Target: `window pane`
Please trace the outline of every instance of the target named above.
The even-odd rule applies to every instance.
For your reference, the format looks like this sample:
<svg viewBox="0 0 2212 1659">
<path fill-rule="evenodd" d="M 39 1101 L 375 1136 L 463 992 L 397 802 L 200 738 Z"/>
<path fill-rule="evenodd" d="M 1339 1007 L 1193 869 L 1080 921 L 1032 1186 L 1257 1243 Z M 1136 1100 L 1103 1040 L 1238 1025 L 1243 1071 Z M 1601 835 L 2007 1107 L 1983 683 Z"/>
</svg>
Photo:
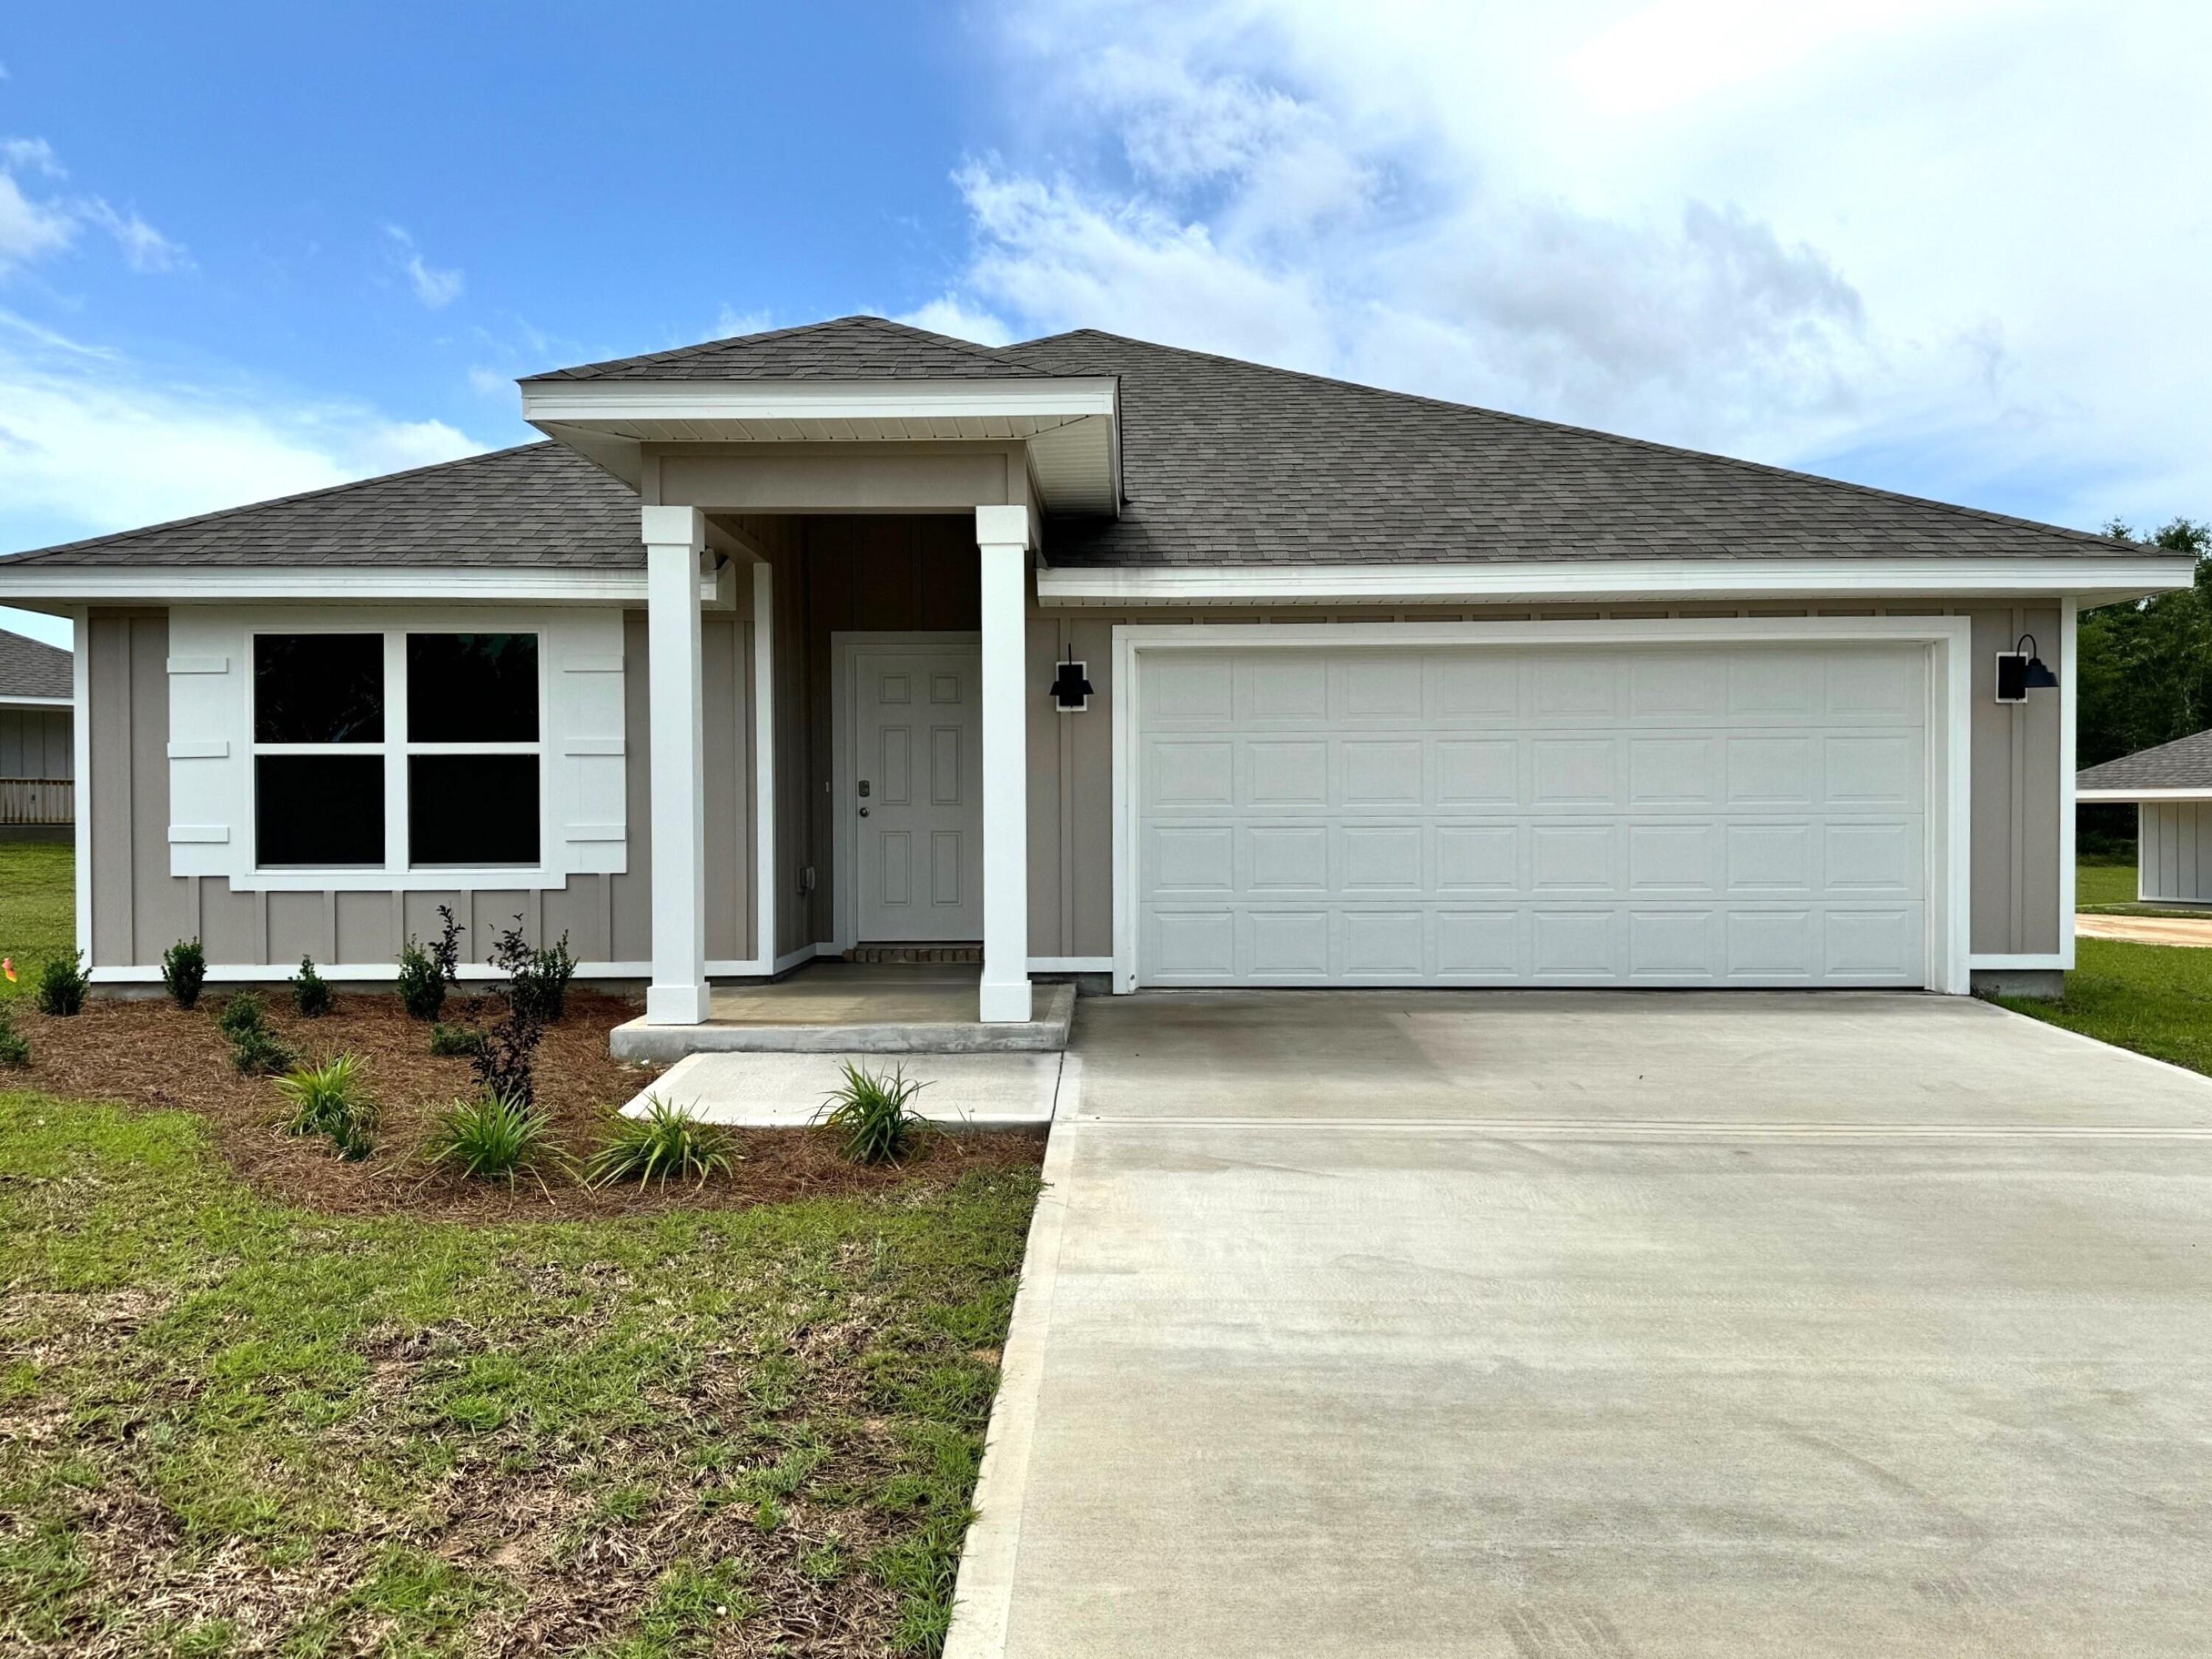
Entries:
<svg viewBox="0 0 2212 1659">
<path fill-rule="evenodd" d="M 263 743 L 360 743 L 382 740 L 383 638 L 378 634 L 257 635 L 254 641 L 255 739 Z"/>
<path fill-rule="evenodd" d="M 535 742 L 538 734 L 538 637 L 533 634 L 410 634 L 407 639 L 409 739 L 422 742 Z"/>
<path fill-rule="evenodd" d="M 384 761 L 381 756 L 264 756 L 256 757 L 256 858 L 259 866 L 383 865 L 384 860 Z"/>
<path fill-rule="evenodd" d="M 410 865 L 537 865 L 539 856 L 539 761 L 530 755 L 414 756 L 409 760 Z"/>
</svg>

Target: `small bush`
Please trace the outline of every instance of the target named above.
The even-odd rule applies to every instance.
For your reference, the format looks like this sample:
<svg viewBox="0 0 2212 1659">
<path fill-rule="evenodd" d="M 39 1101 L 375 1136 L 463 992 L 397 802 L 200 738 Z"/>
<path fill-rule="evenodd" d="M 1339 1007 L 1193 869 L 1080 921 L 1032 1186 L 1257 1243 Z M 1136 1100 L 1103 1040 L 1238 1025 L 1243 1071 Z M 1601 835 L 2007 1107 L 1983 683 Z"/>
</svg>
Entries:
<svg viewBox="0 0 2212 1659">
<path fill-rule="evenodd" d="M 456 1101 L 434 1115 L 422 1151 L 428 1164 L 472 1179 L 504 1177 L 511 1187 L 518 1172 L 534 1171 L 544 1164 L 565 1162 L 565 1156 L 552 1139 L 550 1122 L 533 1107 L 496 1096 Z"/>
<path fill-rule="evenodd" d="M 606 1139 L 586 1164 L 586 1185 L 605 1186 L 619 1181 L 659 1182 L 664 1187 L 670 1176 L 695 1177 L 701 1187 L 712 1176 L 728 1172 L 738 1159 L 728 1132 L 719 1126 L 700 1122 L 686 1109 L 649 1094 L 643 1117 L 616 1116 Z"/>
<path fill-rule="evenodd" d="M 75 1016 L 82 1011 L 89 982 L 81 966 L 82 952 L 72 950 L 67 956 L 48 958 L 40 969 L 34 997 L 40 1011 L 51 1016 Z"/>
<path fill-rule="evenodd" d="M 265 1005 L 260 996 L 249 991 L 230 998 L 217 1013 L 216 1023 L 231 1043 L 234 1066 L 243 1074 L 274 1075 L 289 1070 L 298 1061 L 295 1053 L 266 1026 Z"/>
<path fill-rule="evenodd" d="M 481 1095 L 517 1100 L 526 1105 L 534 1105 L 534 1054 L 543 1035 L 543 1026 L 510 1006 L 505 1018 L 477 1035 L 477 1042 L 471 1054 L 472 1069 Z"/>
<path fill-rule="evenodd" d="M 327 1134 L 342 1158 L 352 1162 L 368 1157 L 374 1148 L 370 1136 L 378 1119 L 377 1105 L 367 1090 L 362 1063 L 355 1054 L 341 1054 L 316 1066 L 299 1066 L 278 1079 L 276 1086 L 292 1111 L 283 1126 L 289 1134 Z"/>
<path fill-rule="evenodd" d="M 319 1018 L 328 1012 L 331 1006 L 332 994 L 327 982 L 319 975 L 310 957 L 303 956 L 299 973 L 289 981 L 295 1007 L 303 1017 L 312 1018 Z"/>
<path fill-rule="evenodd" d="M 541 1024 L 557 1024 L 565 1012 L 565 994 L 576 967 L 565 932 L 552 946 L 532 951 L 523 937 L 520 915 L 516 915 L 514 926 L 501 932 L 489 962 L 507 981 L 503 994 L 516 1013 Z"/>
<path fill-rule="evenodd" d="M 0 1066 L 18 1069 L 27 1066 L 31 1060 L 31 1048 L 28 1041 L 15 1030 L 12 1010 L 6 1004 L 0 1004 Z"/>
<path fill-rule="evenodd" d="M 433 1024 L 429 1035 L 428 1049 L 433 1055 L 444 1057 L 472 1056 L 480 1051 L 483 1045 L 483 1033 L 466 1025 L 440 1021 Z"/>
<path fill-rule="evenodd" d="M 906 1152 L 915 1135 L 927 1127 L 927 1121 L 912 1109 L 911 1102 L 926 1085 L 903 1078 L 902 1068 L 896 1068 L 887 1076 L 870 1073 L 848 1060 L 842 1066 L 844 1084 L 828 1097 L 816 1120 L 841 1139 L 842 1153 L 852 1162 L 870 1165 L 896 1162 Z"/>
<path fill-rule="evenodd" d="M 435 1021 L 442 1012 L 448 988 L 457 984 L 460 928 L 449 905 L 437 907 L 442 925 L 439 937 L 428 945 L 410 935 L 401 952 L 398 981 L 399 995 L 409 1015 L 419 1020 Z"/>
<path fill-rule="evenodd" d="M 196 1006 L 204 984 L 206 966 L 201 941 L 198 939 L 177 941 L 162 955 L 161 971 L 163 982 L 177 1007 L 189 1011 Z"/>
</svg>

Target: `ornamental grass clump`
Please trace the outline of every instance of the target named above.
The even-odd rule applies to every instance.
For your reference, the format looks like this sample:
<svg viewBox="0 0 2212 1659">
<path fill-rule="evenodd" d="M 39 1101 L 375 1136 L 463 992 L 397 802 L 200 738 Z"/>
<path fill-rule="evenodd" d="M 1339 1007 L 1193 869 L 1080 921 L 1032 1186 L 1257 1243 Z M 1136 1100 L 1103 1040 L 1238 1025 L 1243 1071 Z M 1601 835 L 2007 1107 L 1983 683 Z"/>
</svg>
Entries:
<svg viewBox="0 0 2212 1659">
<path fill-rule="evenodd" d="M 850 1161 L 866 1165 L 898 1163 L 928 1124 L 911 1106 L 925 1083 L 905 1079 L 901 1067 L 886 1075 L 873 1074 L 848 1061 L 842 1066 L 843 1085 L 829 1095 L 815 1119 L 823 1128 L 839 1138 L 842 1153 Z"/>
<path fill-rule="evenodd" d="M 297 1135 L 320 1134 L 328 1136 L 342 1158 L 353 1162 L 367 1158 L 374 1148 L 371 1136 L 378 1118 L 377 1104 L 367 1089 L 363 1061 L 352 1054 L 340 1054 L 317 1066 L 300 1066 L 276 1081 L 276 1086 L 291 1112 L 283 1126 L 287 1133 Z"/>
<path fill-rule="evenodd" d="M 188 1012 L 196 1006 L 205 981 L 206 965 L 202 943 L 198 938 L 176 942 L 164 952 L 161 970 L 164 985 L 177 1006 Z"/>
<path fill-rule="evenodd" d="M 586 1185 L 602 1187 L 623 1181 L 658 1182 L 664 1187 L 670 1177 L 693 1179 L 702 1188 L 710 1176 L 727 1173 L 739 1159 L 727 1129 L 698 1121 L 689 1109 L 648 1094 L 642 1115 L 615 1117 L 605 1140 L 592 1156 L 586 1168 Z"/>
<path fill-rule="evenodd" d="M 554 1140 L 550 1121 L 534 1106 L 507 1097 L 488 1096 L 454 1101 L 433 1115 L 422 1152 L 431 1167 L 472 1179 L 505 1179 L 511 1188 L 519 1172 L 536 1173 L 543 1164 L 567 1164 L 567 1156 Z"/>
<path fill-rule="evenodd" d="M 81 1012 L 88 987 L 88 980 L 82 968 L 82 952 L 73 950 L 64 957 L 48 957 L 40 969 L 35 990 L 35 1001 L 40 1012 L 51 1016 L 72 1017 Z"/>
</svg>

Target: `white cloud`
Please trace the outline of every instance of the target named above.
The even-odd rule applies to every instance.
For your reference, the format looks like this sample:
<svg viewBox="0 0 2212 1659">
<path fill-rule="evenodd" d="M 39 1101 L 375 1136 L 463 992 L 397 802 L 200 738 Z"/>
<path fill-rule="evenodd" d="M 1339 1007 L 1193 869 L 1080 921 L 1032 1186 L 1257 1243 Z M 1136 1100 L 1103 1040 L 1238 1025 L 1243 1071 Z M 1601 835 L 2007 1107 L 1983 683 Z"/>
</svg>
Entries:
<svg viewBox="0 0 2212 1659">
<path fill-rule="evenodd" d="M 387 236 L 395 245 L 395 254 L 418 301 L 430 310 L 442 309 L 461 296 L 465 288 L 464 274 L 457 269 L 440 269 L 427 264 L 410 233 L 401 227 L 388 223 L 383 227 Z"/>
<path fill-rule="evenodd" d="M 1004 0 L 990 35 L 1007 45 L 1005 153 L 962 170 L 973 246 L 936 307 L 1030 333 L 1087 325 L 2085 522 L 2124 506 L 2142 518 L 2212 510 L 2212 461 L 2197 405 L 2212 367 L 2200 295 L 2212 219 L 2195 208 L 2212 158 L 2191 68 L 2212 50 L 2212 9 L 2175 0 L 2119 9 L 2083 0 L 1600 0 L 1570 7 L 1469 7 L 1453 0 Z"/>
<path fill-rule="evenodd" d="M 988 346 L 1003 345 L 1014 337 L 1006 324 L 993 313 L 975 307 L 948 294 L 893 319 L 917 328 Z"/>
<path fill-rule="evenodd" d="M 41 138 L 11 137 L 0 141 L 0 276 L 69 249 L 85 226 L 109 234 L 133 270 L 159 271 L 185 268 L 191 263 L 184 249 L 147 222 L 135 210 L 124 213 L 100 197 L 33 196 L 22 187 L 26 178 L 57 183 L 68 176 L 51 143 Z"/>
<path fill-rule="evenodd" d="M 506 398 L 513 397 L 515 387 L 515 378 L 499 370 L 481 365 L 474 365 L 467 370 L 467 378 L 471 390 L 480 396 Z"/>
<path fill-rule="evenodd" d="M 741 311 L 725 302 L 719 309 L 709 338 L 723 339 L 764 331 L 772 326 L 770 313 L 758 309 Z"/>
<path fill-rule="evenodd" d="M 33 326 L 17 329 L 21 345 L 0 337 L 0 550 L 9 550 L 181 517 L 477 452 L 483 447 L 441 422 L 398 420 L 356 403 L 307 400 L 255 384 L 220 387 L 180 383 L 96 348 L 83 347 Z"/>
</svg>

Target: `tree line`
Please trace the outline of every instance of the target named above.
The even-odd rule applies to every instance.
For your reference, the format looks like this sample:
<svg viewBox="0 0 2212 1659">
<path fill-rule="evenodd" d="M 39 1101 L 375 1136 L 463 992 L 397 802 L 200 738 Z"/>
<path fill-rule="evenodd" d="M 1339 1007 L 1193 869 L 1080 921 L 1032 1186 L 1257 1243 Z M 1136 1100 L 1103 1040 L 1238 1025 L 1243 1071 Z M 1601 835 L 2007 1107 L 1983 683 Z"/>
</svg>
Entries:
<svg viewBox="0 0 2212 1659">
<path fill-rule="evenodd" d="M 2117 538 L 2197 556 L 2192 586 L 2086 612 L 2080 619 L 2077 643 L 2077 757 L 2084 768 L 2212 727 L 2212 526 L 2179 517 L 2146 536 L 2118 519 L 2105 526 L 2106 533 Z M 2132 807 L 2083 807 L 2081 830 L 2085 850 L 2133 841 L 2134 815 Z"/>
</svg>

